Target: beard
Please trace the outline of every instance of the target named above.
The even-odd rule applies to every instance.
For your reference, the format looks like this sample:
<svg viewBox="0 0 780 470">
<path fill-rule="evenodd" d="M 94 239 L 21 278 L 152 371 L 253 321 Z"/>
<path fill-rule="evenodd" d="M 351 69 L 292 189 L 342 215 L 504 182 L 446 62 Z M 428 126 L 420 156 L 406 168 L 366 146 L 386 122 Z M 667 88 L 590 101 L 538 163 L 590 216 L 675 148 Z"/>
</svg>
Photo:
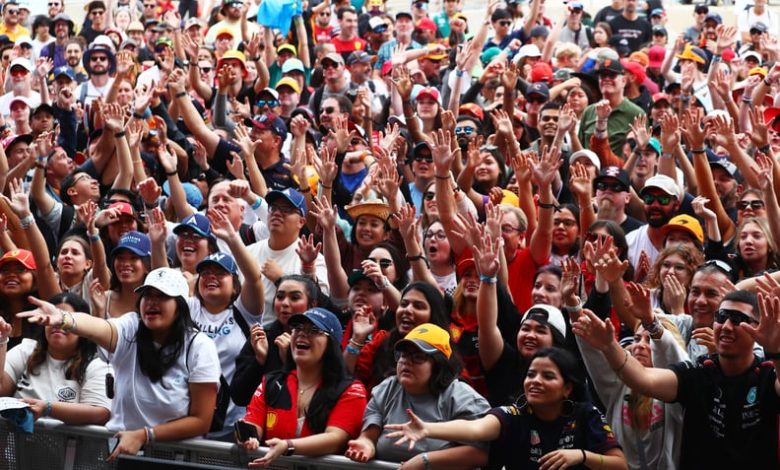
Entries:
<svg viewBox="0 0 780 470">
<path fill-rule="evenodd" d="M 665 225 L 670 221 L 674 214 L 674 211 L 667 212 L 663 210 L 659 216 L 652 217 L 652 215 L 658 214 L 657 212 L 649 213 L 647 219 L 648 225 L 654 228 L 659 228 Z"/>
</svg>

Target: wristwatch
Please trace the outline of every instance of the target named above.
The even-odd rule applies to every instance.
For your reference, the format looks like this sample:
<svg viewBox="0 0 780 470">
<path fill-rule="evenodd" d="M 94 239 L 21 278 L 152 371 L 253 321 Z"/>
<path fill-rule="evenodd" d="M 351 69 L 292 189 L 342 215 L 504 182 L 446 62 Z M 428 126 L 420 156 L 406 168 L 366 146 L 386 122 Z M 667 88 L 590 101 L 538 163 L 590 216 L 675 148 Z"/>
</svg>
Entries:
<svg viewBox="0 0 780 470">
<path fill-rule="evenodd" d="M 189 60 L 186 60 L 182 61 L 182 63 L 184 67 L 188 67 L 190 65 L 190 61 Z"/>
<path fill-rule="evenodd" d="M 291 439 L 287 439 L 286 442 L 288 447 L 286 452 L 285 452 L 284 456 L 291 456 L 293 455 L 295 451 L 295 447 Z"/>
</svg>

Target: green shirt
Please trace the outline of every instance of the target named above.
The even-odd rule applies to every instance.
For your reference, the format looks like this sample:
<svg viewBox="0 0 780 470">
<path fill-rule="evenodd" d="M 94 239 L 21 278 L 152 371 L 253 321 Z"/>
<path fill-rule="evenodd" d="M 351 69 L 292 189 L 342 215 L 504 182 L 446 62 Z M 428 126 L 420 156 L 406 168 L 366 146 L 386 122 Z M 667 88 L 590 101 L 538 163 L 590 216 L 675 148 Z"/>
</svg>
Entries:
<svg viewBox="0 0 780 470">
<path fill-rule="evenodd" d="M 613 152 L 618 156 L 622 155 L 622 148 L 625 142 L 627 134 L 631 131 L 629 125 L 634 122 L 635 117 L 645 113 L 642 109 L 634 104 L 629 99 L 624 98 L 620 105 L 612 111 L 608 119 L 607 129 L 608 133 L 610 146 Z M 591 135 L 595 132 L 596 118 L 596 108 L 595 104 L 591 104 L 585 109 L 581 118 L 581 123 L 578 135 L 580 141 L 584 148 L 589 148 L 590 140 Z"/>
</svg>

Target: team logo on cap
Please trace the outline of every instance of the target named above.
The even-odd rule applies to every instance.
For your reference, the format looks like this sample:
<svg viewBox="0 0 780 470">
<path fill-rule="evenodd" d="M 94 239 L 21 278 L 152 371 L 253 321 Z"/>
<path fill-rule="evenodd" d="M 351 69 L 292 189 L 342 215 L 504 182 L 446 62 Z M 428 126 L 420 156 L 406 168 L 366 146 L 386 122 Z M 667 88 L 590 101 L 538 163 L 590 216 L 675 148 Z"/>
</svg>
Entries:
<svg viewBox="0 0 780 470">
<path fill-rule="evenodd" d="M 607 167 L 604 171 L 605 176 L 614 177 L 618 177 L 620 174 L 620 168 L 619 168 L 615 166 L 609 166 L 611 167 Z"/>
</svg>

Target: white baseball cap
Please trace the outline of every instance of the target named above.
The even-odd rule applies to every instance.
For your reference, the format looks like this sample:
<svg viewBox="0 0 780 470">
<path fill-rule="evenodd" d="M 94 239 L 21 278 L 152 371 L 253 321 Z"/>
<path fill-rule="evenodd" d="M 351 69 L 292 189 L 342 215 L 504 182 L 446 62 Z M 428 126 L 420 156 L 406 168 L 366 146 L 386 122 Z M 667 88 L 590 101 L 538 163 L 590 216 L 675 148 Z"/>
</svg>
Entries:
<svg viewBox="0 0 780 470">
<path fill-rule="evenodd" d="M 596 153 L 592 151 L 587 149 L 583 149 L 573 153 L 569 159 L 569 164 L 572 165 L 580 158 L 587 158 L 595 166 L 597 171 L 601 171 L 601 163 L 599 158 Z"/>
<path fill-rule="evenodd" d="M 181 297 L 185 299 L 189 296 L 189 286 L 186 279 L 179 271 L 169 268 L 159 268 L 152 271 L 147 275 L 143 285 L 134 290 L 137 293 L 141 293 L 149 288 L 153 288 L 170 297 Z"/>
<path fill-rule="evenodd" d="M 683 194 L 679 185 L 675 181 L 675 180 L 665 175 L 655 175 L 647 180 L 641 192 L 643 193 L 649 188 L 656 188 L 660 189 L 669 195 L 677 197 L 678 200 L 682 200 Z"/>
<path fill-rule="evenodd" d="M 564 339 L 566 336 L 566 326 L 563 315 L 559 309 L 550 305 L 540 304 L 535 304 L 525 312 L 521 320 L 521 324 L 528 320 L 534 320 L 543 324 L 548 325 L 558 331 Z"/>
</svg>

